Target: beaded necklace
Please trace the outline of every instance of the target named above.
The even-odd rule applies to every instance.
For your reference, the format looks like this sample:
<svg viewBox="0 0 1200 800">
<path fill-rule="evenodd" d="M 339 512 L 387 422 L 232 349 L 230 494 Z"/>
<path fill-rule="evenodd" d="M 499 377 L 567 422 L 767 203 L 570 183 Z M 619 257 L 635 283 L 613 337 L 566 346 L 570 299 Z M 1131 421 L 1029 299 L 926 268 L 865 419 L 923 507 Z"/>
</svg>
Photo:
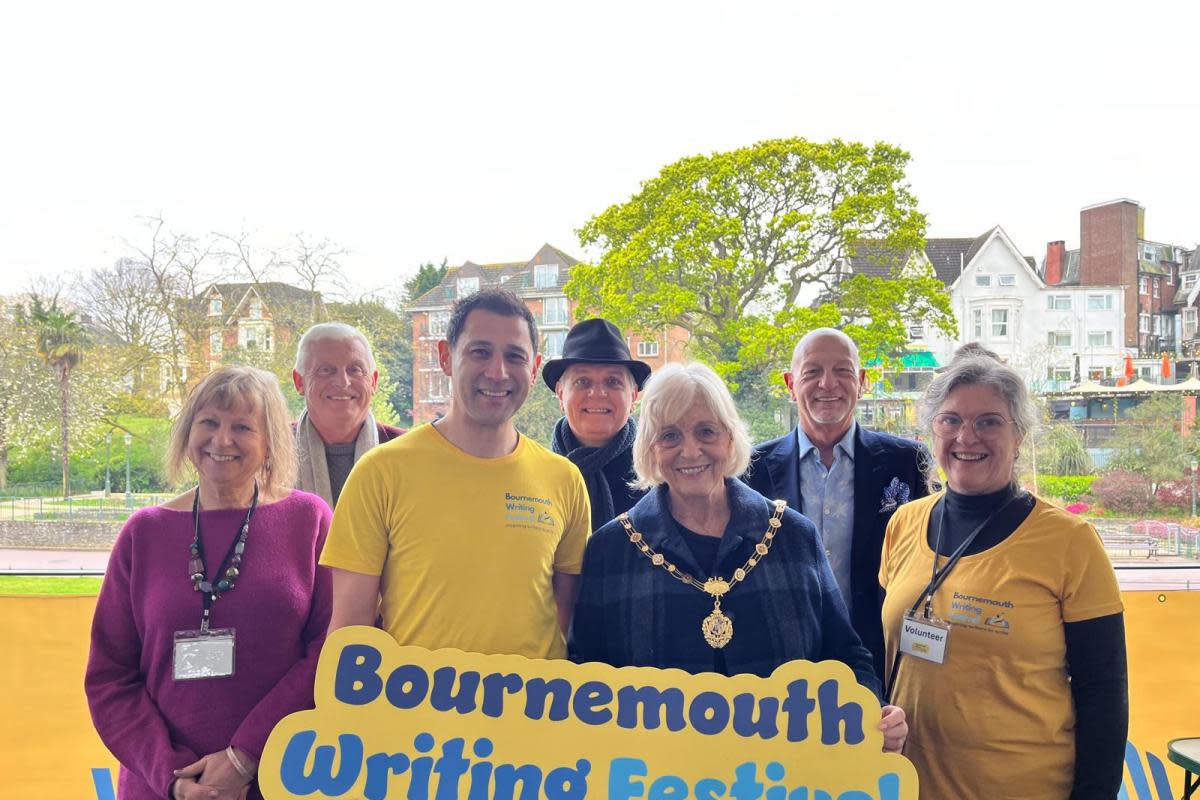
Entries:
<svg viewBox="0 0 1200 800">
<path fill-rule="evenodd" d="M 250 522 L 259 500 L 259 486 L 255 479 L 252 498 L 238 536 L 234 539 L 214 574 L 221 577 L 214 582 L 208 577 L 200 526 L 199 487 L 196 487 L 192 510 L 194 537 L 189 549 L 190 557 L 188 565 L 188 572 L 195 591 L 203 593 L 203 613 L 200 631 L 208 633 L 211 604 L 224 593 L 233 589 L 239 576 Z"/>
</svg>

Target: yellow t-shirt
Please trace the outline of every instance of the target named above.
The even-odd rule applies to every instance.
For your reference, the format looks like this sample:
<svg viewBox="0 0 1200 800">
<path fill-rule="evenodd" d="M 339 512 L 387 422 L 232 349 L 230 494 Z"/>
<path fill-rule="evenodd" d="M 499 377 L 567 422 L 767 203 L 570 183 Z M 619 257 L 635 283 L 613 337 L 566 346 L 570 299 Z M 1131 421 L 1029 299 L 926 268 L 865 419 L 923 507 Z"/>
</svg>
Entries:
<svg viewBox="0 0 1200 800">
<path fill-rule="evenodd" d="M 488 654 L 518 654 L 533 658 L 565 658 L 565 640 L 557 622 L 552 583 L 553 573 L 579 574 L 590 526 L 590 509 L 584 480 L 575 465 L 521 435 L 514 453 L 494 459 L 476 458 L 456 448 L 430 424 L 370 450 L 355 466 L 342 490 L 320 564 L 353 572 L 380 575 L 383 626 L 398 642 L 432 649 L 453 648 Z"/>
<path fill-rule="evenodd" d="M 904 655 L 891 701 L 905 710 L 910 730 L 904 753 L 917 767 L 923 800 L 1067 800 L 1073 779 L 1075 716 L 1068 681 L 1064 624 L 1119 613 L 1123 608 L 1114 571 L 1093 526 L 1038 499 L 1030 515 L 1005 541 L 981 553 L 963 557 L 934 595 L 933 614 L 952 625 L 943 665 Z M 886 591 L 883 620 L 889 671 L 897 649 L 902 617 L 930 580 L 934 554 L 926 539 L 930 515 L 940 493 L 902 506 L 888 523 L 879 578 Z"/>
</svg>

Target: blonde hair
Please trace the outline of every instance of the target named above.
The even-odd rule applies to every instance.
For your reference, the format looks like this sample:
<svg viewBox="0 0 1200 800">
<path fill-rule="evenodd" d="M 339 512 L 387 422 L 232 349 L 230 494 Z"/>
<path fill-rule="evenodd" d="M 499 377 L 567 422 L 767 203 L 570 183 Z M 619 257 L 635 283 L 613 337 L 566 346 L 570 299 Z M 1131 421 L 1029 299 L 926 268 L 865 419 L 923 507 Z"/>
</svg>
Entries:
<svg viewBox="0 0 1200 800">
<path fill-rule="evenodd" d="M 633 450 L 633 465 L 638 479 L 629 485 L 638 489 L 649 489 L 666 482 L 665 476 L 660 473 L 652 453 L 653 445 L 664 428 L 678 422 L 699 400 L 731 436 L 731 451 L 728 463 L 724 465 L 723 478 L 740 476 L 749 465 L 752 447 L 747 427 L 739 415 L 729 390 L 719 376 L 706 365 L 695 362 L 684 365 L 673 363 L 655 371 L 647 381 L 641 399 L 637 430 Z"/>
<path fill-rule="evenodd" d="M 267 371 L 247 366 L 223 366 L 208 374 L 190 393 L 172 427 L 165 462 L 167 477 L 175 485 L 183 484 L 195 474 L 188 458 L 187 449 L 191 428 L 199 411 L 212 405 L 225 411 L 240 405 L 263 414 L 267 456 L 257 476 L 262 494 L 269 496 L 282 494 L 294 487 L 297 471 L 295 443 L 286 404 L 276 377 Z"/>
</svg>

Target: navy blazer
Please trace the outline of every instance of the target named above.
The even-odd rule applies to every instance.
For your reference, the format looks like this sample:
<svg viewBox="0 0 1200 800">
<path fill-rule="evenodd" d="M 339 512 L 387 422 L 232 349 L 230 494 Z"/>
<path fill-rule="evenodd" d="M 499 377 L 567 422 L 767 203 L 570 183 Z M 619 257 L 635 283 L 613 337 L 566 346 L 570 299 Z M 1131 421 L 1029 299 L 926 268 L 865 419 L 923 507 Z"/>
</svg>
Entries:
<svg viewBox="0 0 1200 800">
<path fill-rule="evenodd" d="M 854 627 L 863 643 L 872 652 L 876 674 L 885 680 L 883 635 L 881 617 L 883 591 L 879 585 L 878 575 L 886 526 L 898 504 L 884 503 L 885 490 L 895 478 L 908 487 L 910 501 L 927 495 L 926 472 L 932 462 L 926 447 L 915 441 L 857 426 L 854 442 L 854 502 L 851 553 L 851 616 Z M 789 434 L 757 446 L 749 469 L 743 479 L 758 492 L 771 499 L 783 498 L 793 508 L 804 512 L 799 484 L 799 458 L 797 433 L 794 428 Z"/>
</svg>

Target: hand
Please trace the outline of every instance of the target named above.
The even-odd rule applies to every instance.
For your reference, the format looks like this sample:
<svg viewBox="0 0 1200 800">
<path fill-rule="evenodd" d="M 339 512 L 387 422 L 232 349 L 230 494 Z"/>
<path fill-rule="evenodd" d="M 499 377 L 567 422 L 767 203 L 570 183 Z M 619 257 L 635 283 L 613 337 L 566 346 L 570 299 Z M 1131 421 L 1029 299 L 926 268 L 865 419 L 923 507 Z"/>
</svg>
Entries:
<svg viewBox="0 0 1200 800">
<path fill-rule="evenodd" d="M 889 705 L 883 707 L 881 721 L 878 728 L 884 735 L 884 752 L 902 752 L 908 733 L 908 728 L 904 710 L 897 706 Z"/>
<path fill-rule="evenodd" d="M 248 786 L 249 782 L 239 774 L 230 761 L 224 750 L 205 756 L 175 773 L 178 778 L 195 778 L 198 782 L 198 788 L 208 790 L 208 794 L 197 794 L 189 796 L 184 800 L 204 798 L 213 798 L 217 800 L 235 800 L 242 796 L 242 790 Z M 246 756 L 250 763 L 243 765 L 249 768 L 257 765 L 254 760 Z M 244 755 L 238 750 L 239 757 Z"/>
<path fill-rule="evenodd" d="M 218 791 L 210 787 L 200 786 L 193 778 L 185 777 L 178 777 L 173 783 L 171 789 L 171 797 L 175 800 L 209 800 L 216 797 Z M 176 774 L 183 771 L 177 769 Z"/>
</svg>

